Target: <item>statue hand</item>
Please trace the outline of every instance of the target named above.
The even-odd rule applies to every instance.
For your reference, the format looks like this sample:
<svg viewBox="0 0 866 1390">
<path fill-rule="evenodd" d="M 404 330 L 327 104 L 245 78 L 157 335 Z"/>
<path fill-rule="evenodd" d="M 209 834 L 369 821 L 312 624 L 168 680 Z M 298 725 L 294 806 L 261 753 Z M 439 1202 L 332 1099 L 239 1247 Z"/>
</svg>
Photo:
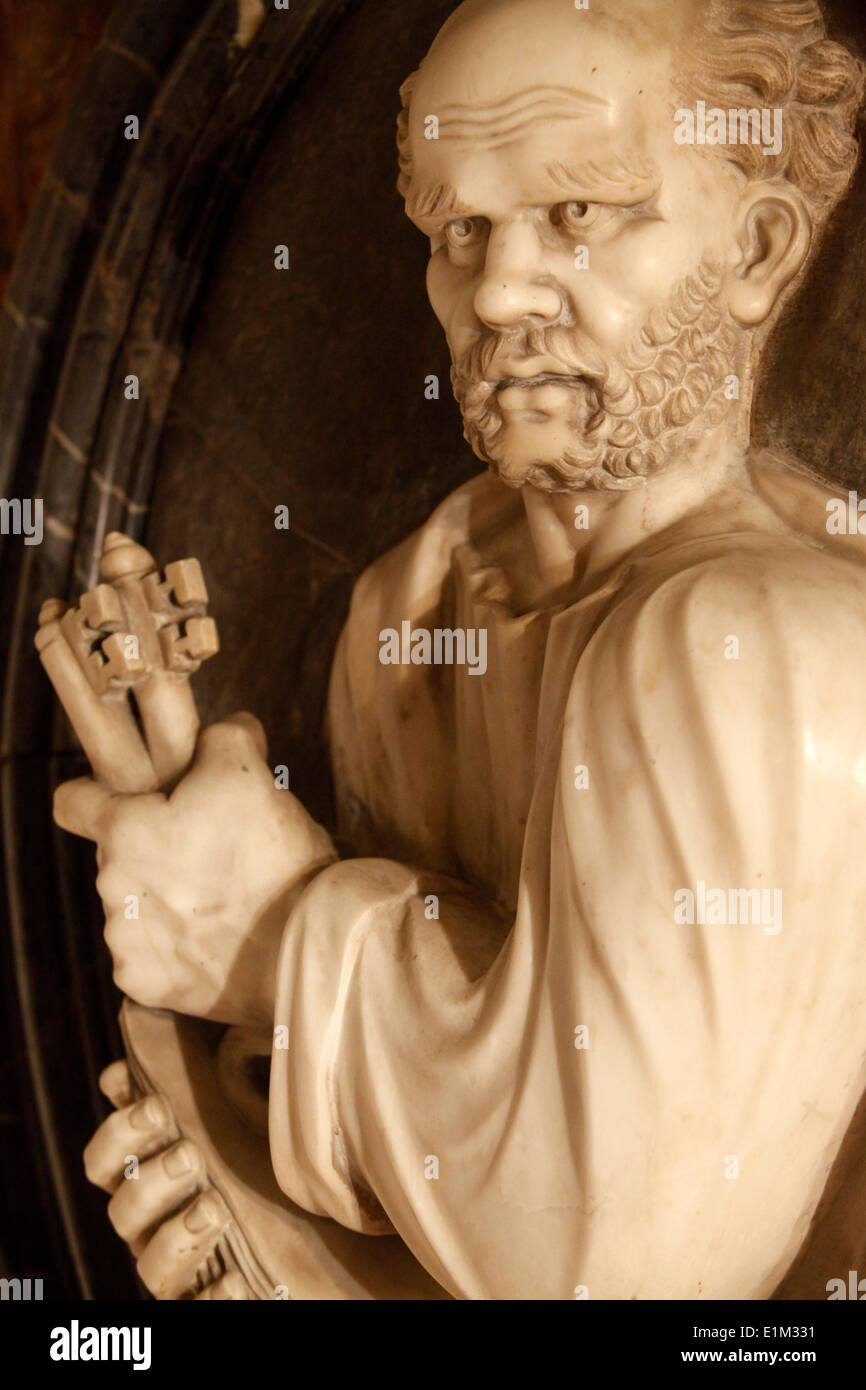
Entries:
<svg viewBox="0 0 866 1390">
<path fill-rule="evenodd" d="M 206 1260 L 217 1267 L 214 1247 L 231 1216 L 224 1202 L 209 1182 L 198 1146 L 180 1137 L 166 1097 L 152 1095 L 131 1104 L 132 1090 L 127 1063 L 118 1061 L 100 1076 L 100 1088 L 118 1108 L 101 1124 L 84 1152 L 85 1169 L 90 1182 L 113 1194 L 107 1210 L 113 1226 L 137 1258 L 138 1273 L 151 1294 L 160 1299 L 176 1299 L 193 1292 L 197 1283 L 197 1272 Z M 246 1300 L 251 1294 L 240 1272 L 228 1271 L 194 1295 L 199 1299 Z"/>
<path fill-rule="evenodd" d="M 288 790 L 280 790 L 265 759 L 266 747 L 260 724 L 249 715 L 238 715 L 201 731 L 192 767 L 170 794 L 119 795 L 86 778 L 64 784 L 55 792 L 54 815 L 59 826 L 97 841 L 98 887 L 106 913 L 106 941 L 114 959 L 114 978 L 120 989 L 140 1003 L 228 1023 L 272 1025 L 277 956 L 292 895 L 314 869 L 335 858 L 331 841 Z"/>
</svg>

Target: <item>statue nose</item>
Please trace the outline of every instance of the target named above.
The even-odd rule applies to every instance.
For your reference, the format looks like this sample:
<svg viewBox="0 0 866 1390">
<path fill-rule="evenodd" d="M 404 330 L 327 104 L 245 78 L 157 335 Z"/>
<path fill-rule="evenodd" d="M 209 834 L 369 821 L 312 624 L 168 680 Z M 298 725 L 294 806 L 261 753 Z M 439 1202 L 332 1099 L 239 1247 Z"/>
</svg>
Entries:
<svg viewBox="0 0 866 1390">
<path fill-rule="evenodd" d="M 475 294 L 474 307 L 477 317 L 490 328 L 513 326 L 528 317 L 553 322 L 562 315 L 563 299 L 559 290 L 546 278 L 547 270 L 541 246 L 533 229 L 522 224 L 510 227 L 496 229 L 490 237 L 483 276 Z"/>
<path fill-rule="evenodd" d="M 475 296 L 474 308 L 479 319 L 491 328 L 515 325 L 525 318 L 539 318 L 552 323 L 560 317 L 562 308 L 561 296 L 552 286 L 512 277 L 487 277 Z"/>
</svg>

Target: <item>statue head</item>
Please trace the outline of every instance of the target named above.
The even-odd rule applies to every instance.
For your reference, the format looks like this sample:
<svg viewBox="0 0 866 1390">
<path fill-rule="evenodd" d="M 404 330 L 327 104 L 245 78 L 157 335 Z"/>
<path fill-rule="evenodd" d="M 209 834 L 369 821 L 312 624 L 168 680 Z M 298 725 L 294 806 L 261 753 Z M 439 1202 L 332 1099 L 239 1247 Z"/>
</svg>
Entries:
<svg viewBox="0 0 866 1390">
<path fill-rule="evenodd" d="M 747 438 L 755 366 L 782 305 L 795 288 L 830 215 L 851 182 L 859 150 L 853 132 L 863 91 L 864 69 L 846 49 L 828 39 L 817 0 L 592 0 L 585 10 L 571 0 L 466 0 L 441 30 L 425 60 L 401 88 L 399 187 L 410 219 L 431 239 L 427 291 L 451 348 L 453 384 L 470 444 L 507 483 L 551 490 L 632 488 L 716 428 Z"/>
</svg>

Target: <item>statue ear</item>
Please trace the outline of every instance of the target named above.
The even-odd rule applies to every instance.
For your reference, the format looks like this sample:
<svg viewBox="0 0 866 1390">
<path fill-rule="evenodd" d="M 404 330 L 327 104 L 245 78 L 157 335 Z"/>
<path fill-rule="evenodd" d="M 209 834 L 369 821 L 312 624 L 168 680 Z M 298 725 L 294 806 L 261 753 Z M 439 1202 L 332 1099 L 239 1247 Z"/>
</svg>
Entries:
<svg viewBox="0 0 866 1390">
<path fill-rule="evenodd" d="M 801 270 L 810 249 L 813 229 L 808 209 L 798 190 L 788 183 L 759 183 L 748 186 L 738 210 L 735 226 L 741 257 L 729 272 L 727 287 L 728 305 L 732 317 L 745 328 L 754 328 L 768 318 L 785 288 Z"/>
</svg>

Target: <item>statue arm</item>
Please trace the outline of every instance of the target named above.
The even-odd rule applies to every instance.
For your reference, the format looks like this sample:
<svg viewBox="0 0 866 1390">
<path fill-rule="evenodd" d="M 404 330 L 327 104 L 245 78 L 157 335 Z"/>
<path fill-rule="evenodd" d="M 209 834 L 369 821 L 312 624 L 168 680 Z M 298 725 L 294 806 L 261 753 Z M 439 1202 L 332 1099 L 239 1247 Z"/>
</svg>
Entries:
<svg viewBox="0 0 866 1390">
<path fill-rule="evenodd" d="M 564 722 L 540 769 L 526 838 L 517 915 L 509 924 L 464 886 L 384 860 L 347 861 L 324 870 L 302 894 L 286 931 L 280 960 L 275 1022 L 284 1024 L 288 1046 L 273 1053 L 271 1152 L 280 1185 L 299 1204 L 369 1233 L 397 1230 L 445 1288 L 465 1297 L 647 1297 L 767 1297 L 794 1258 L 863 1085 L 864 1036 L 857 999 L 866 959 L 862 930 L 864 895 L 851 827 L 863 825 L 862 751 L 866 746 L 860 665 L 840 673 L 833 648 L 849 622 L 862 652 L 862 598 L 846 581 L 815 583 L 801 557 L 768 561 L 757 556 L 699 566 L 624 604 L 601 626 L 576 666 Z M 578 765 L 589 769 L 589 787 L 573 785 Z M 688 919 L 687 889 L 703 922 Z"/>
</svg>

